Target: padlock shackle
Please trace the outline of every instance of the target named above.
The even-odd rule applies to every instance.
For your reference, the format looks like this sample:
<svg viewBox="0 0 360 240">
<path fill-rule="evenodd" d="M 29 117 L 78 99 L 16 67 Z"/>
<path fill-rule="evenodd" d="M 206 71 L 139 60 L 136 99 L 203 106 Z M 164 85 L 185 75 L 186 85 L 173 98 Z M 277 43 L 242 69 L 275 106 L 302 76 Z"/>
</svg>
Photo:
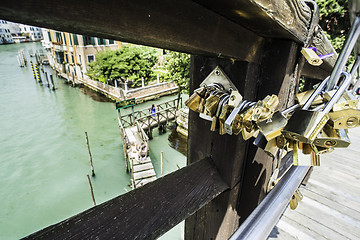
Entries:
<svg viewBox="0 0 360 240">
<path fill-rule="evenodd" d="M 310 107 L 312 103 L 315 99 L 323 90 L 327 84 L 330 79 L 330 77 L 328 77 L 324 79 L 316 89 L 311 95 L 305 103 L 302 108 L 304 110 L 308 110 Z"/>
<path fill-rule="evenodd" d="M 350 84 L 352 80 L 352 78 L 351 74 L 346 72 L 342 72 L 339 77 L 342 75 L 346 76 L 345 77 L 345 79 L 341 85 L 332 97 L 325 106 L 322 112 L 328 113 L 332 109 L 333 105 L 337 102 L 348 87 Z"/>
<path fill-rule="evenodd" d="M 360 17 L 356 16 L 353 23 L 350 31 L 347 37 L 342 50 L 335 64 L 334 68 L 330 77 L 329 83 L 327 86 L 326 90 L 329 91 L 333 89 L 339 78 L 342 70 L 343 70 L 358 38 L 359 38 L 360 32 Z"/>
</svg>

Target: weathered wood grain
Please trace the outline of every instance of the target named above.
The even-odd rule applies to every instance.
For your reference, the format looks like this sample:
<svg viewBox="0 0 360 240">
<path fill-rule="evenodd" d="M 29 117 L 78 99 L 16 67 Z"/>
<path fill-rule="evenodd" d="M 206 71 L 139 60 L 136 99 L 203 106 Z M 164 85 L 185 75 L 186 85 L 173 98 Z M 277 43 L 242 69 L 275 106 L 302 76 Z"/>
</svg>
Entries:
<svg viewBox="0 0 360 240">
<path fill-rule="evenodd" d="M 143 0 L 119 1 L 112 0 L 105 3 L 99 0 L 87 1 L 73 1 L 69 0 L 48 2 L 43 0 L 14 1 L 4 1 L 0 6 L 0 15 L 3 19 L 64 31 L 159 47 L 189 53 L 230 58 L 252 62 L 256 62 L 256 53 L 264 38 L 276 38 L 292 40 L 298 43 L 303 43 L 307 35 L 307 31 L 311 18 L 310 8 L 303 1 L 295 0 L 288 1 L 266 0 L 231 0 L 221 1 L 217 0 L 207 1 L 203 0 L 185 1 L 165 0 L 147 1 Z M 333 63 L 333 59 L 326 59 L 320 71 L 316 71 L 319 67 L 307 66 L 304 75 L 316 78 L 322 78 L 330 73 Z M 324 54 L 333 51 L 330 43 L 324 39 L 324 35 L 321 30 L 314 40 L 314 45 L 318 48 L 319 54 Z"/>
<path fill-rule="evenodd" d="M 254 56 L 263 38 L 243 27 L 191 1 L 161 0 L 148 1 L 142 0 L 120 1 L 112 0 L 104 2 L 100 0 L 88 1 L 84 0 L 76 1 L 69 0 L 48 2 L 43 0 L 21 0 L 16 2 L 10 1 L 2 2 L 0 6 L 0 15 L 3 19 L 64 31 L 105 38 L 129 42 L 185 52 L 240 59 L 248 61 L 255 61 Z"/>
<path fill-rule="evenodd" d="M 171 228 L 202 207 L 221 193 L 228 189 L 228 185 L 224 182 L 215 168 L 210 159 L 204 159 L 163 177 L 142 187 L 129 192 L 90 209 L 66 220 L 48 227 L 25 238 L 26 239 L 139 239 L 155 239 L 163 234 Z"/>
</svg>

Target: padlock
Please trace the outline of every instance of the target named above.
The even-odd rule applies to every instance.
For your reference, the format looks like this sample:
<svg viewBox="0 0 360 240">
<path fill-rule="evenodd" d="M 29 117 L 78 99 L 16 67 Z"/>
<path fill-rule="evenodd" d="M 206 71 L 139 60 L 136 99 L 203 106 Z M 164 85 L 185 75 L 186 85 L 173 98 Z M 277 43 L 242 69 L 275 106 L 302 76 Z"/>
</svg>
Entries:
<svg viewBox="0 0 360 240">
<path fill-rule="evenodd" d="M 293 195 L 290 200 L 289 202 L 290 208 L 291 210 L 295 210 L 296 209 L 298 205 L 298 201 L 295 195 Z"/>
<path fill-rule="evenodd" d="M 315 90 L 313 89 L 306 91 L 296 94 L 296 101 L 302 106 L 304 105 L 307 100 Z M 323 103 L 324 101 L 323 97 L 320 95 L 318 95 L 311 104 L 311 106 L 313 106 L 318 105 Z"/>
<path fill-rule="evenodd" d="M 259 122 L 257 122 L 257 125 L 260 131 L 265 137 L 268 142 L 281 134 L 281 132 L 286 125 L 288 121 L 288 120 L 281 112 L 277 111 L 272 116 L 272 117 L 266 120 Z"/>
<path fill-rule="evenodd" d="M 217 127 L 218 119 L 222 110 L 222 109 L 224 106 L 228 101 L 230 96 L 229 95 L 229 94 L 224 93 L 224 94 L 220 96 L 220 100 L 215 114 L 213 117 L 213 119 L 210 130 L 213 131 L 215 131 Z"/>
<path fill-rule="evenodd" d="M 345 129 L 340 129 L 338 130 L 333 128 L 330 124 L 326 124 L 322 131 L 319 134 L 316 138 L 313 143 L 318 147 L 318 146 L 328 148 L 347 148 L 351 143 L 350 139 L 349 138 Z"/>
<path fill-rule="evenodd" d="M 294 141 L 292 145 L 293 153 L 293 165 L 296 166 L 320 166 L 320 159 L 318 151 L 315 145 L 313 144 L 309 144 L 296 141 Z M 305 154 L 305 153 L 309 153 L 310 154 Z"/>
<path fill-rule="evenodd" d="M 262 149 L 264 149 L 268 140 L 266 138 L 264 134 L 266 134 L 269 139 L 269 140 L 275 137 L 280 136 L 282 129 L 286 126 L 288 119 L 288 115 L 301 106 L 297 104 L 296 104 L 282 111 L 281 110 L 281 115 L 276 113 L 268 120 L 263 121 L 257 123 L 260 132 L 256 139 L 254 140 L 253 144 Z M 273 118 L 277 118 L 277 120 L 272 120 Z"/>
<path fill-rule="evenodd" d="M 191 110 L 197 112 L 199 112 L 199 107 L 201 104 L 201 100 L 205 101 L 204 100 L 206 89 L 204 88 L 198 88 L 200 89 L 196 89 L 190 97 L 185 101 L 185 105 Z"/>
<path fill-rule="evenodd" d="M 321 65 L 323 61 L 320 58 L 315 52 L 315 51 L 310 48 L 302 48 L 301 52 L 304 56 L 308 62 L 308 63 L 312 65 L 317 66 Z"/>
<path fill-rule="evenodd" d="M 213 117 L 216 113 L 217 108 L 220 100 L 219 92 L 217 91 L 213 91 L 207 99 L 206 99 L 204 107 L 204 114 L 209 115 L 207 116 Z"/>
<path fill-rule="evenodd" d="M 222 135 L 226 134 L 225 126 L 225 122 L 228 117 L 234 108 L 233 106 L 229 105 L 229 103 L 222 108 L 222 109 L 221 113 L 219 117 L 219 134 Z M 230 97 L 231 99 L 231 96 Z M 230 99 L 229 100 L 230 102 Z"/>
<path fill-rule="evenodd" d="M 263 100 L 259 101 L 255 104 L 251 118 L 252 121 L 262 121 L 268 119 L 274 112 L 277 107 L 278 107 L 279 101 L 278 97 L 275 95 L 267 95 Z"/>
<path fill-rule="evenodd" d="M 350 92 L 349 91 L 345 91 L 338 101 L 334 104 L 332 110 L 334 112 L 349 109 L 358 109 L 359 100 Z M 325 101 L 329 101 L 330 99 L 336 91 L 337 90 L 331 90 L 333 91 L 325 92 L 323 96 Z"/>
<path fill-rule="evenodd" d="M 241 130 L 241 122 L 243 122 L 238 120 L 243 119 L 239 117 L 241 116 L 237 116 L 244 108 L 248 102 L 247 100 L 243 100 L 235 107 L 234 108 L 226 120 L 224 125 L 225 127 L 226 133 L 229 133 L 227 134 L 232 135 L 233 133 L 233 124 L 235 120 L 236 118 L 237 120 L 235 124 L 238 128 L 237 128 L 238 130 L 236 136 Z"/>
<path fill-rule="evenodd" d="M 360 122 L 360 110 L 356 109 L 353 109 L 349 108 L 351 109 L 346 109 L 334 112 L 329 112 L 330 121 L 335 129 L 346 129 L 353 128 L 359 126 Z"/>
<path fill-rule="evenodd" d="M 327 103 L 322 111 L 311 111 L 307 110 L 310 106 L 315 97 L 320 93 L 327 82 L 328 78 L 323 81 L 310 97 L 301 110 L 297 110 L 291 117 L 282 132 L 286 137 L 302 142 L 307 143 L 312 143 L 330 118 L 328 114 L 331 109 L 347 88 L 351 81 L 351 75 L 346 72 L 342 72 L 341 74 L 346 77 L 343 83 L 336 92 L 331 99 Z"/>
<path fill-rule="evenodd" d="M 276 139 L 271 139 L 273 140 L 268 141 L 264 149 L 264 152 L 269 156 L 272 158 L 274 158 L 275 157 L 278 150 L 279 150 L 276 143 Z"/>
</svg>

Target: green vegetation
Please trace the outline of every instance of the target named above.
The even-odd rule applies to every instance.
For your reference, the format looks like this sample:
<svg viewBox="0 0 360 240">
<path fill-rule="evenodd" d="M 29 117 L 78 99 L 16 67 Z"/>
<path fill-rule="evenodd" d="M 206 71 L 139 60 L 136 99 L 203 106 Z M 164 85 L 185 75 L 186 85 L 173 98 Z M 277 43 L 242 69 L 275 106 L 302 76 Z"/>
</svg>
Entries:
<svg viewBox="0 0 360 240">
<path fill-rule="evenodd" d="M 167 61 L 165 65 L 168 72 L 166 78 L 171 80 L 175 82 L 176 85 L 179 86 L 181 92 L 183 92 L 188 93 L 189 89 L 190 73 L 190 54 L 183 53 L 171 51 L 167 54 Z"/>
<path fill-rule="evenodd" d="M 348 11 L 347 12 L 348 6 L 348 0 L 315 0 L 319 7 L 320 13 L 320 20 L 319 24 L 326 33 L 327 36 L 331 42 L 336 51 L 340 53 L 345 40 L 345 38 L 349 31 L 350 27 L 350 21 Z"/>
<path fill-rule="evenodd" d="M 154 73 L 152 69 L 158 60 L 158 56 L 157 51 L 153 48 L 142 46 L 125 46 L 118 50 L 108 50 L 97 53 L 95 60 L 89 64 L 89 68 L 86 74 L 92 79 L 106 83 L 107 81 L 116 79 L 124 81 L 129 80 L 133 82 L 132 86 L 141 86 L 141 80 L 143 76 L 145 83 L 147 83 L 155 78 Z"/>
</svg>

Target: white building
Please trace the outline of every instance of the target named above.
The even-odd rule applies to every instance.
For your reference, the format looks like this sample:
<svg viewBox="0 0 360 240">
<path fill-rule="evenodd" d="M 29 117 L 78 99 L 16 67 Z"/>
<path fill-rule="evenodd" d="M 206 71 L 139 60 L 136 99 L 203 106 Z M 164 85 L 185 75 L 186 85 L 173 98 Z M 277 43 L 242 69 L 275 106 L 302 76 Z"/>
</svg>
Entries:
<svg viewBox="0 0 360 240">
<path fill-rule="evenodd" d="M 26 36 L 29 41 L 39 41 L 43 39 L 43 37 L 42 33 L 41 28 L 28 25 L 20 24 L 19 25 L 20 30 L 22 34 L 22 35 Z"/>
<path fill-rule="evenodd" d="M 0 20 L 0 44 L 5 44 L 14 43 L 14 39 L 13 41 L 11 30 L 12 28 L 11 23 L 5 20 Z"/>
</svg>

